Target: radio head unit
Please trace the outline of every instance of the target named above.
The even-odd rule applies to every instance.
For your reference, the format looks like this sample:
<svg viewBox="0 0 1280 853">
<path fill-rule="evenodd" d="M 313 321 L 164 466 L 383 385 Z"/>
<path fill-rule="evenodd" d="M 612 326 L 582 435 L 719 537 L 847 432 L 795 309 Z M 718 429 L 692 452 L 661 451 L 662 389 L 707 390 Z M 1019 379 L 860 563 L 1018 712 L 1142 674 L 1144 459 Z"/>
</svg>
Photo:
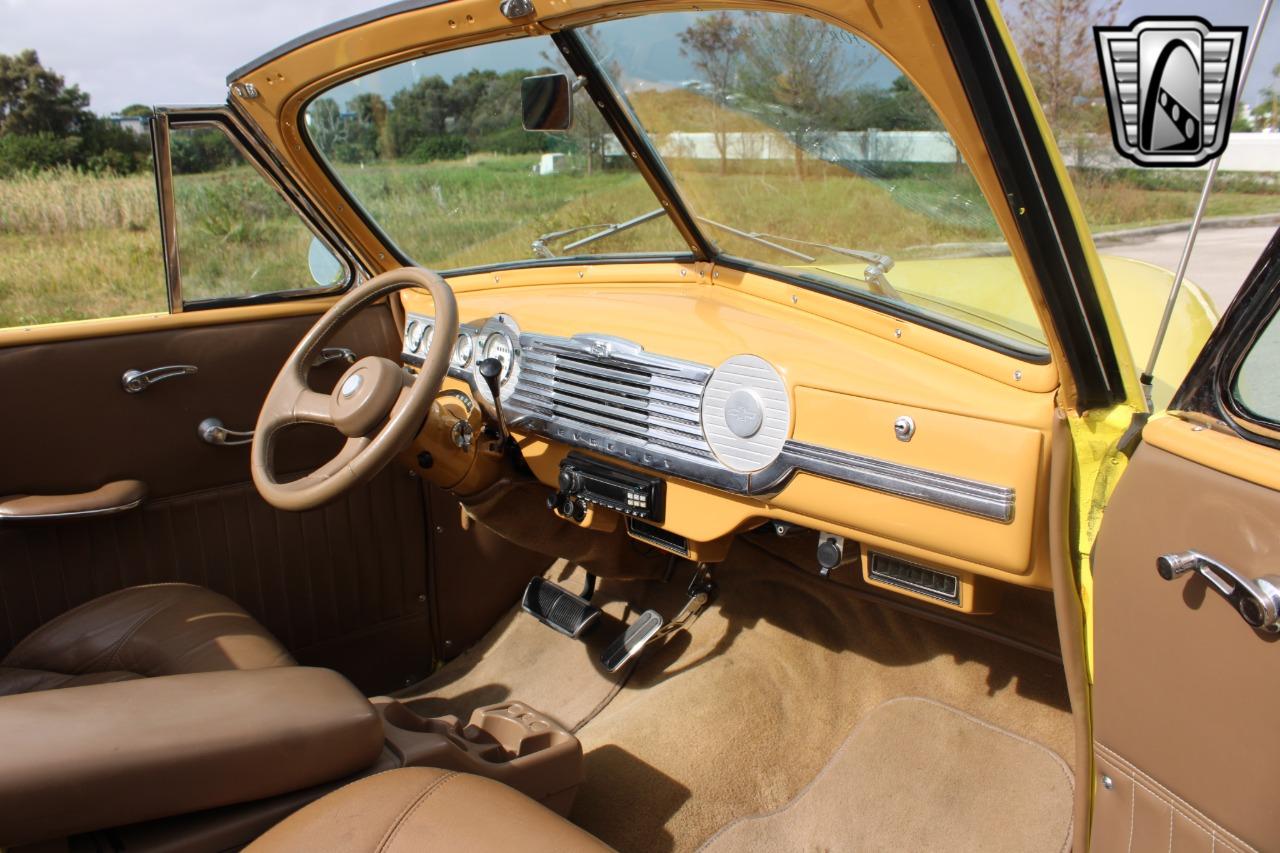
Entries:
<svg viewBox="0 0 1280 853">
<path fill-rule="evenodd" d="M 625 515 L 661 524 L 665 515 L 665 482 L 661 479 L 618 468 L 572 451 L 560 464 L 558 504 L 571 510 L 567 515 L 572 515 L 572 508 L 589 504 L 615 510 Z"/>
</svg>

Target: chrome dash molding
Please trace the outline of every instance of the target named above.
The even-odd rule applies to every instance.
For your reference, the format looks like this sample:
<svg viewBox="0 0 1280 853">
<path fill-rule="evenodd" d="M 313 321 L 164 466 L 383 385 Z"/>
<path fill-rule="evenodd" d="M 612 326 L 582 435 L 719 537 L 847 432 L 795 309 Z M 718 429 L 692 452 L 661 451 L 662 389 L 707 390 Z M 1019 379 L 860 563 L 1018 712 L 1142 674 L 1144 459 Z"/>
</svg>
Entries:
<svg viewBox="0 0 1280 853">
<path fill-rule="evenodd" d="M 608 456 L 653 471 L 744 496 L 771 497 L 782 491 L 799 472 L 1006 524 L 1014 520 L 1017 495 L 1013 489 L 788 438 L 776 460 L 760 471 L 739 474 L 718 461 L 705 437 L 700 416 L 700 398 L 714 371 L 709 366 L 646 352 L 639 344 L 611 336 L 584 334 L 566 338 L 524 332 L 519 335 L 513 388 L 502 393 L 510 429 L 532 433 L 578 448 Z M 477 395 L 480 384 L 473 371 L 452 367 L 449 374 L 469 382 Z M 422 358 L 404 353 L 405 362 L 419 365 Z"/>
</svg>

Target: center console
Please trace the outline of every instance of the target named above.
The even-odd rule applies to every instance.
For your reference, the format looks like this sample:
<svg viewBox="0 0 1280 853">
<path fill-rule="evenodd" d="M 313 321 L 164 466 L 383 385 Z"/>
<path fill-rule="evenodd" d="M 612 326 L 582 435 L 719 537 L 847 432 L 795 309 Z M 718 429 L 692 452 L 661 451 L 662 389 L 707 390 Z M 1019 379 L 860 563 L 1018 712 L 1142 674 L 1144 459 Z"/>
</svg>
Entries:
<svg viewBox="0 0 1280 853">
<path fill-rule="evenodd" d="M 476 709 L 465 724 L 455 716 L 423 717 L 398 700 L 381 697 L 371 700 L 382 718 L 385 740 L 401 766 L 423 766 L 453 770 L 492 778 L 516 789 L 558 813 L 567 816 L 584 775 L 582 748 L 577 738 L 553 720 L 519 702 L 505 702 Z"/>
</svg>

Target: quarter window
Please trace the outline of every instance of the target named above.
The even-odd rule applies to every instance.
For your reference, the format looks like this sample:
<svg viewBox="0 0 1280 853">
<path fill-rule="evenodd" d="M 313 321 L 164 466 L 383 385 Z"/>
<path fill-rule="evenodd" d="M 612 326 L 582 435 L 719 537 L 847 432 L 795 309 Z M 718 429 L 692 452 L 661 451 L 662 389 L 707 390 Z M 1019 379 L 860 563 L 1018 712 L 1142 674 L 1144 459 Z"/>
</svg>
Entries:
<svg viewBox="0 0 1280 853">
<path fill-rule="evenodd" d="M 1237 403 L 1252 417 L 1274 424 L 1280 424 L 1280 383 L 1276 378 L 1280 373 L 1280 324 L 1275 315 L 1269 322 L 1267 326 L 1255 342 L 1242 363 L 1232 391 Z"/>
</svg>

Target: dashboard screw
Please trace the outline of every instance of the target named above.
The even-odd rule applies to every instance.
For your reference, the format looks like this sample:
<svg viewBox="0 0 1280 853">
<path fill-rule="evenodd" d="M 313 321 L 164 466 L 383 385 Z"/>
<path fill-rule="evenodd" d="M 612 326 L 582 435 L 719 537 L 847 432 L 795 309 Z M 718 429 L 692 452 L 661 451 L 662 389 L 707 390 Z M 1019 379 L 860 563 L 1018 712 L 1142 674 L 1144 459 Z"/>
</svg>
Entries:
<svg viewBox="0 0 1280 853">
<path fill-rule="evenodd" d="M 1104 788 L 1111 791 L 1114 787 L 1114 783 L 1113 779 L 1109 776 L 1104 774 L 1101 778 L 1101 781 Z"/>
<path fill-rule="evenodd" d="M 794 294 L 791 297 L 791 302 L 792 300 L 793 304 L 798 304 L 799 296 Z"/>
<path fill-rule="evenodd" d="M 1021 381 L 1022 377 L 1022 370 L 1015 370 L 1013 376 L 1016 381 Z"/>
</svg>

